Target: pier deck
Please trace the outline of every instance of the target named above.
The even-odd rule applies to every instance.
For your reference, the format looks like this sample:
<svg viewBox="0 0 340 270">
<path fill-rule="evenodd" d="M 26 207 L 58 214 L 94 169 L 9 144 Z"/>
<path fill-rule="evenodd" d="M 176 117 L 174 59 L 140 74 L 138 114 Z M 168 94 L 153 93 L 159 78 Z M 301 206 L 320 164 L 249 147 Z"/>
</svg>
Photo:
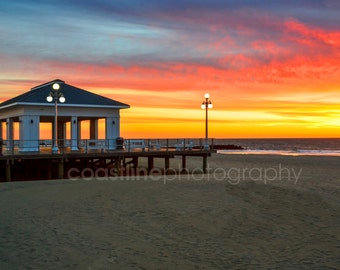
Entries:
<svg viewBox="0 0 340 270">
<path fill-rule="evenodd" d="M 53 155 L 50 147 L 42 147 L 39 152 L 29 152 L 21 153 L 14 148 L 10 150 L 5 150 L 0 157 L 0 182 L 9 181 L 36 180 L 57 179 L 67 179 L 86 178 L 106 176 L 111 177 L 129 175 L 141 175 L 157 173 L 161 173 L 166 174 L 174 171 L 170 166 L 170 159 L 180 156 L 182 160 L 182 170 L 186 170 L 186 159 L 191 156 L 202 157 L 202 171 L 206 173 L 207 165 L 207 158 L 217 151 L 202 147 L 202 142 L 193 147 L 178 147 L 168 145 L 165 147 L 150 147 L 149 143 L 145 149 L 134 149 L 126 148 L 117 150 L 95 149 L 81 149 L 78 151 L 71 151 L 68 147 L 60 148 L 60 153 Z M 154 159 L 164 159 L 164 168 L 154 168 Z M 147 158 L 147 168 L 139 169 L 139 158 Z"/>
</svg>

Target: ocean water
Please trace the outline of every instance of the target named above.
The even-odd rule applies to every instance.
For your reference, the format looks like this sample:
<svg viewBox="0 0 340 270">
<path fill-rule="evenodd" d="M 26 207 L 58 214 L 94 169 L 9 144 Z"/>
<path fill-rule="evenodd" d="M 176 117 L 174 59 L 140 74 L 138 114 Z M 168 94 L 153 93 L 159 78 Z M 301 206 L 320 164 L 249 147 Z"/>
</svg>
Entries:
<svg viewBox="0 0 340 270">
<path fill-rule="evenodd" d="M 308 138 L 306 139 L 214 139 L 214 144 L 231 144 L 241 146 L 245 148 L 245 150 L 219 150 L 218 153 L 233 154 L 265 154 L 288 155 L 306 155 L 329 156 L 340 156 L 340 138 L 312 139 Z"/>
</svg>

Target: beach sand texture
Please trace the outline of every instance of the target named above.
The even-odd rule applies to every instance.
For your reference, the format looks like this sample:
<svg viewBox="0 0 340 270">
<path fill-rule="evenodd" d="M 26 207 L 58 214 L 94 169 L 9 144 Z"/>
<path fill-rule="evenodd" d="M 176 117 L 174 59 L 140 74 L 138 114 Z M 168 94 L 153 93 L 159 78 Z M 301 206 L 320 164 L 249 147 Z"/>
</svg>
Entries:
<svg viewBox="0 0 340 270">
<path fill-rule="evenodd" d="M 209 160 L 210 175 L 157 176 L 152 177 L 81 180 L 64 180 L 0 183 L 0 269 L 340 269 L 340 188 L 339 157 L 305 157 L 253 155 L 228 155 L 214 154 Z M 301 172 L 297 181 L 288 177 L 288 171 L 282 171 L 281 179 L 273 179 L 280 167 Z M 190 170 L 201 167 L 202 159 L 188 158 L 187 163 Z M 180 159 L 174 159 L 172 165 L 180 164 Z M 263 173 L 266 168 L 268 174 L 266 180 Z"/>
</svg>

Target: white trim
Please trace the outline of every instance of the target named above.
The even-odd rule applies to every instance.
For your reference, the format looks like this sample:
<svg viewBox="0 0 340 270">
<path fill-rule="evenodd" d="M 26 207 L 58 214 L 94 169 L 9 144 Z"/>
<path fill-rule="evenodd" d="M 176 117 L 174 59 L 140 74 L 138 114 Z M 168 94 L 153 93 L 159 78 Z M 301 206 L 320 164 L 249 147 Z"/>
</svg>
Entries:
<svg viewBox="0 0 340 270">
<path fill-rule="evenodd" d="M 91 104 L 87 105 L 83 104 L 72 104 L 66 103 L 62 104 L 58 103 L 58 107 L 74 107 L 93 108 L 106 108 L 119 109 L 130 108 L 130 106 L 129 105 L 121 106 L 117 106 L 111 105 L 113 106 L 105 105 L 97 105 Z M 16 103 L 9 104 L 1 107 L 1 102 L 0 105 L 0 110 L 3 109 L 14 106 L 18 106 L 22 105 L 27 106 L 46 106 L 50 107 L 54 106 L 54 103 L 37 103 L 19 102 L 14 102 Z"/>
</svg>

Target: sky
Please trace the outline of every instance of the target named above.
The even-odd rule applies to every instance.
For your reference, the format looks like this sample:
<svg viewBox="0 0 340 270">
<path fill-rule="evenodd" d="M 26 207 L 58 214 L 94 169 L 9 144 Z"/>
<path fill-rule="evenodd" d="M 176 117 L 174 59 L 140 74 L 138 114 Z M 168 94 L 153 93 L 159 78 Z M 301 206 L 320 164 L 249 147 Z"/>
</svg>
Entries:
<svg viewBox="0 0 340 270">
<path fill-rule="evenodd" d="M 205 93 L 209 93 L 214 107 L 208 111 L 209 137 L 218 138 L 249 138 L 340 137 L 340 1 L 336 0 L 239 0 L 181 0 L 139 0 L 1 0 L 0 8 L 0 103 L 24 92 L 35 86 L 59 78 L 70 84 L 130 105 L 130 109 L 121 110 L 121 136 L 128 138 L 203 138 L 205 134 L 205 111 L 200 108 Z"/>
</svg>

